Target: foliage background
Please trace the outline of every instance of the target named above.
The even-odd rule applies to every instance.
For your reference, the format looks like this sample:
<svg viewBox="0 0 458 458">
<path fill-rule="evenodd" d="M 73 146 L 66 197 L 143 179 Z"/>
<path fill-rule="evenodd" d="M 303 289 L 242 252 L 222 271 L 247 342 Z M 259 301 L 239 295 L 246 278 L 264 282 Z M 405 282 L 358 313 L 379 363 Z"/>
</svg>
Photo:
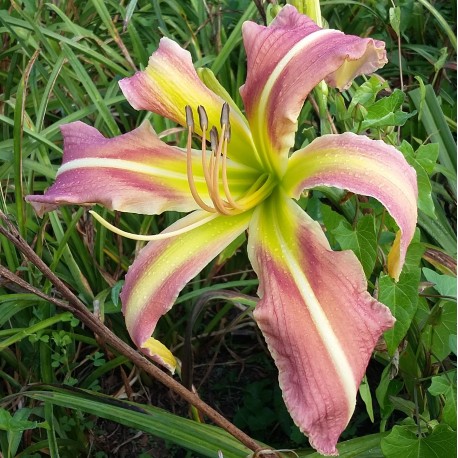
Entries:
<svg viewBox="0 0 458 458">
<path fill-rule="evenodd" d="M 308 99 L 301 114 L 297 147 L 330 130 L 332 122 L 338 131 L 362 132 L 398 146 L 417 171 L 420 191 L 419 228 L 400 282 L 395 285 L 383 272 L 384 259 L 396 227 L 376 201 L 336 190 L 312 190 L 300 203 L 325 226 L 333 249 L 353 249 L 362 262 L 373 293 L 391 308 L 398 321 L 394 330 L 387 333 L 369 366 L 352 421 L 342 437 L 341 456 L 411 456 L 456 456 L 456 397 L 456 3 L 439 1 L 370 1 L 330 0 L 321 2 L 323 16 L 333 28 L 386 41 L 390 63 L 378 72 L 379 77 L 359 78 L 344 95 L 330 90 L 324 106 L 317 91 Z M 184 138 L 173 124 L 150 113 L 133 111 L 122 95 L 116 82 L 144 67 L 162 35 L 174 39 L 189 50 L 197 67 L 208 66 L 241 106 L 238 90 L 245 78 L 245 55 L 239 30 L 244 19 L 261 22 L 260 1 L 239 0 L 52 1 L 0 1 L 0 168 L 1 192 L 0 207 L 49 267 L 118 335 L 128 342 L 118 297 L 124 275 L 142 244 L 120 238 L 91 220 L 85 209 L 66 207 L 38 219 L 22 197 L 44 191 L 53 181 L 63 153 L 59 125 L 81 119 L 110 137 L 132 130 L 147 118 L 168 142 L 183 146 Z M 0 277 L 0 445 L 3 456 L 127 456 L 152 457 L 216 456 L 219 448 L 226 456 L 246 456 L 248 451 L 217 429 L 205 424 L 196 412 L 133 366 L 126 358 L 108 351 L 77 319 Z M 156 334 L 183 362 L 182 383 L 195 386 L 200 396 L 253 437 L 277 449 L 295 448 L 299 457 L 314 453 L 287 415 L 276 380 L 276 371 L 251 315 L 257 284 L 240 239 L 192 282 L 180 296 L 174 309 L 160 321 Z M 47 293 L 56 294 L 49 282 L 19 254 L 8 240 L 0 236 L 0 264 Z M 156 233 L 179 217 L 169 213 L 155 217 L 112 213 L 98 207 L 97 212 L 128 232 Z M 261 4 L 268 21 L 276 11 L 271 5 Z"/>
</svg>

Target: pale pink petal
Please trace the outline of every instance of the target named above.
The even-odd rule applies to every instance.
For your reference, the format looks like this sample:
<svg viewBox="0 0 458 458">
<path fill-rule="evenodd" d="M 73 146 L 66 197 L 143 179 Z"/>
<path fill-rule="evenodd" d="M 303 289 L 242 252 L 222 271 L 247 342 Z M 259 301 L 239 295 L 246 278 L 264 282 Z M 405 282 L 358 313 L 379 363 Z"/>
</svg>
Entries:
<svg viewBox="0 0 458 458">
<path fill-rule="evenodd" d="M 297 198 L 304 189 L 320 186 L 332 186 L 346 189 L 352 192 L 373 197 L 380 201 L 394 218 L 400 229 L 402 235 L 393 245 L 388 264 L 390 274 L 398 280 L 404 262 L 407 248 L 414 234 L 417 218 L 417 184 L 415 171 L 407 162 L 402 154 L 395 148 L 379 140 L 372 140 L 367 137 L 349 133 L 339 135 L 325 135 L 315 140 L 305 148 L 294 153 L 288 162 L 288 168 L 283 180 L 283 186 L 287 193 Z"/>
<path fill-rule="evenodd" d="M 186 172 L 186 153 L 178 148 L 167 145 L 158 138 L 149 124 L 145 123 L 140 127 L 129 133 L 113 138 L 106 138 L 96 129 L 81 122 L 75 122 L 61 127 L 64 138 L 64 157 L 55 182 L 44 195 L 27 195 L 26 200 L 32 204 L 39 215 L 65 204 L 85 205 L 98 203 L 110 209 L 145 214 L 156 214 L 168 210 L 187 212 L 199 208 L 191 195 Z M 247 173 L 243 166 L 231 164 L 228 168 L 228 176 L 232 177 L 231 190 L 235 195 L 239 195 L 251 185 L 254 179 L 251 171 Z M 193 155 L 193 169 L 196 185 L 201 196 L 206 202 L 211 203 L 204 177 L 199 153 Z"/>
<path fill-rule="evenodd" d="M 172 307 L 179 293 L 189 281 L 193 278 L 230 243 L 247 228 L 252 212 L 247 212 L 240 215 L 227 217 L 223 216 L 216 216 L 210 221 L 181 235 L 163 240 L 149 242 L 147 246 L 142 250 L 129 269 L 121 296 L 127 328 L 135 344 L 150 356 L 160 362 L 156 355 L 151 354 L 151 347 L 148 340 L 155 329 L 158 319 Z M 197 211 L 186 216 L 168 228 L 163 233 L 173 232 L 194 224 L 199 223 L 210 215 L 203 211 Z"/>
<path fill-rule="evenodd" d="M 294 144 L 294 135 L 297 129 L 297 119 L 305 99 L 311 90 L 322 80 L 342 90 L 346 88 L 357 75 L 373 72 L 387 62 L 384 42 L 348 35 L 336 30 L 320 29 L 311 19 L 298 13 L 292 5 L 286 5 L 272 23 L 267 28 L 248 21 L 243 27 L 243 35 L 248 61 L 248 71 L 246 83 L 241 87 L 241 92 L 252 133 L 259 150 L 263 155 L 263 160 L 279 173 L 283 172 L 289 150 Z"/>
<path fill-rule="evenodd" d="M 201 105 L 205 108 L 208 118 L 208 131 L 213 126 L 219 129 L 221 112 L 223 104 L 226 100 L 209 89 L 200 79 L 193 65 L 190 53 L 168 38 L 161 38 L 159 48 L 151 55 L 147 68 L 131 77 L 122 79 L 119 83 L 122 91 L 131 105 L 137 110 L 148 110 L 170 119 L 184 126 L 186 125 L 185 108 L 188 104 L 192 108 L 195 119 L 195 131 L 200 135 L 201 131 L 198 119 L 197 107 Z M 254 166 L 258 164 L 250 131 L 246 120 L 240 111 L 232 109 L 230 113 L 232 136 L 228 148 L 229 157 L 241 163 Z M 228 99 L 229 104 L 233 106 L 233 101 Z"/>
<path fill-rule="evenodd" d="M 312 446 L 325 455 L 337 455 L 336 444 L 340 435 L 347 425 L 354 411 L 356 394 L 370 357 L 380 335 L 395 323 L 389 309 L 369 295 L 363 270 L 353 252 L 332 252 L 319 224 L 315 222 L 292 201 L 280 194 L 274 195 L 256 210 L 249 228 L 249 257 L 260 281 L 258 293 L 261 299 L 253 313 L 279 370 L 279 381 L 287 408 L 298 427 L 307 435 Z"/>
</svg>

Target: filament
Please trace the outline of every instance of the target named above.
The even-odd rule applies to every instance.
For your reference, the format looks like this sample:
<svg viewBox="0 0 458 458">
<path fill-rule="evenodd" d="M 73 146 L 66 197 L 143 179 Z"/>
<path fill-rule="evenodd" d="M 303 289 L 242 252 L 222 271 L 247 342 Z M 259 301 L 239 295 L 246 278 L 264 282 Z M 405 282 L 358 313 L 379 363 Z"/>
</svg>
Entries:
<svg viewBox="0 0 458 458">
<path fill-rule="evenodd" d="M 207 205 L 200 197 L 198 193 L 195 185 L 193 173 L 192 168 L 192 152 L 191 147 L 192 139 L 192 135 L 194 127 L 194 122 L 191 108 L 188 105 L 186 108 L 186 122 L 188 127 L 187 150 L 187 176 L 190 189 L 192 195 L 197 204 L 203 209 L 209 212 L 215 212 L 215 209 Z"/>
<path fill-rule="evenodd" d="M 233 213 L 225 208 L 225 203 L 221 198 L 219 194 L 219 159 L 221 155 L 221 151 L 224 143 L 227 142 L 225 135 L 226 125 L 223 123 L 221 133 L 221 141 L 219 142 L 217 150 L 214 153 L 214 159 L 212 171 L 212 192 L 209 192 L 216 209 L 222 214 L 229 215 Z"/>
<path fill-rule="evenodd" d="M 243 207 L 238 204 L 237 203 L 232 196 L 229 187 L 227 173 L 227 142 L 226 142 L 223 147 L 222 166 L 222 179 L 224 191 L 229 204 L 234 208 L 238 209 L 242 209 Z"/>
</svg>

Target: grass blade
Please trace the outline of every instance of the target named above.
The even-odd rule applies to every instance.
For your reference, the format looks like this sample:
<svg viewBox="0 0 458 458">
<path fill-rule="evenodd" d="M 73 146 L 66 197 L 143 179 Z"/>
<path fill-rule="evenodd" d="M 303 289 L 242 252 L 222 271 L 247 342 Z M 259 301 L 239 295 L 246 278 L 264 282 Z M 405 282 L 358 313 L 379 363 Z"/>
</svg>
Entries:
<svg viewBox="0 0 458 458">
<path fill-rule="evenodd" d="M 431 142 L 439 143 L 439 161 L 445 168 L 451 171 L 455 171 L 457 166 L 456 153 L 456 145 L 442 110 L 438 102 L 431 84 L 425 87 L 425 97 L 423 102 L 420 87 L 409 92 L 409 94 L 417 110 L 422 110 L 421 117 L 421 121 L 428 134 Z M 457 193 L 457 184 L 455 180 L 448 179 L 449 184 L 453 191 L 455 198 Z"/>
<path fill-rule="evenodd" d="M 246 458 L 250 451 L 224 431 L 216 427 L 199 423 L 182 418 L 154 407 L 128 402 L 118 401 L 106 396 L 82 390 L 49 387 L 50 391 L 36 391 L 24 392 L 24 395 L 37 400 L 48 402 L 68 408 L 79 410 L 96 416 L 114 421 L 127 426 L 141 430 L 177 444 L 201 454 L 212 458 L 216 457 L 219 450 L 223 451 L 225 458 Z"/>
</svg>

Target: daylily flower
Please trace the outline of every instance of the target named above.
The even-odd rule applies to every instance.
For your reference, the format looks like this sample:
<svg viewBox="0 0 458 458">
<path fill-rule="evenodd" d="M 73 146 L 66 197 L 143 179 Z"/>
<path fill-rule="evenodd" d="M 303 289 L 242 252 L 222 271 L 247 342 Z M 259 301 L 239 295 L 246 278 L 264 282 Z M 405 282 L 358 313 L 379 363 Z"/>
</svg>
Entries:
<svg viewBox="0 0 458 458">
<path fill-rule="evenodd" d="M 393 146 L 351 133 L 323 136 L 292 154 L 299 112 L 309 92 L 322 80 L 343 91 L 358 74 L 370 73 L 387 63 L 384 42 L 347 35 L 335 30 L 325 30 L 287 5 L 267 28 L 251 22 L 244 23 L 243 36 L 248 62 L 247 80 L 241 90 L 246 113 L 242 113 L 209 70 L 195 71 L 190 54 L 168 38 L 163 38 L 145 70 L 119 82 L 122 90 L 134 109 L 153 111 L 187 128 L 188 141 L 186 150 L 163 143 L 147 122 L 131 132 L 109 140 L 90 126 L 77 122 L 62 126 L 65 154 L 54 185 L 42 196 L 27 197 L 40 215 L 63 204 L 102 204 L 108 209 L 154 215 L 169 210 L 190 213 L 158 235 L 142 237 L 149 242 L 128 270 L 121 296 L 127 327 L 135 344 L 155 360 L 171 368 L 173 360 L 151 335 L 159 318 L 171 308 L 182 288 L 243 231 L 248 230 L 248 255 L 260 282 L 254 316 L 278 368 L 280 384 L 287 407 L 296 424 L 309 437 L 311 445 L 324 454 L 337 455 L 336 443 L 354 411 L 356 392 L 379 336 L 395 322 L 388 308 L 367 293 L 367 284 L 361 265 L 352 251 L 333 252 L 318 222 L 313 221 L 295 202 L 304 189 L 327 185 L 376 198 L 383 203 L 400 228 L 388 258 L 388 271 L 398 279 L 416 225 L 417 189 L 415 172 Z M 201 137 L 201 151 L 192 149 L 192 135 Z"/>
</svg>

